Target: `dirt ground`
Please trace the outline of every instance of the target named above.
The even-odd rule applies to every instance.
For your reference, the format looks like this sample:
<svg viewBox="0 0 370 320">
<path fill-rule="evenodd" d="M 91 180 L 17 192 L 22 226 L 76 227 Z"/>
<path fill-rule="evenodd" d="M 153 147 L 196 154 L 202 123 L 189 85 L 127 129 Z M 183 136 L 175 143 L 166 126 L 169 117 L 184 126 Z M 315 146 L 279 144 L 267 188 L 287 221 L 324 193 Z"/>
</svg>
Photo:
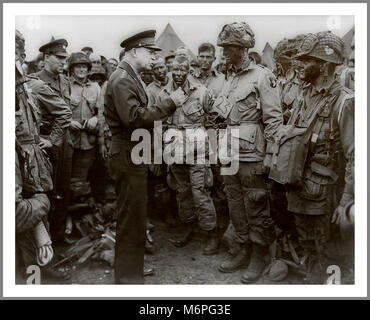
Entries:
<svg viewBox="0 0 370 320">
<path fill-rule="evenodd" d="M 145 284 L 234 284 L 232 285 L 242 284 L 240 280 L 243 274 L 244 270 L 240 270 L 234 273 L 228 274 L 222 273 L 218 271 L 218 267 L 224 260 L 229 258 L 230 256 L 225 245 L 221 245 L 218 254 L 207 256 L 202 254 L 202 249 L 205 242 L 203 236 L 200 232 L 195 233 L 194 237 L 185 247 L 179 248 L 175 247 L 168 239 L 175 234 L 181 231 L 181 226 L 175 227 L 170 227 L 166 224 L 158 221 L 154 221 L 155 226 L 152 232 L 152 236 L 154 240 L 155 251 L 154 254 L 146 254 L 145 259 L 145 268 L 154 268 L 154 274 L 150 276 L 145 277 Z M 71 284 L 114 284 L 114 278 L 113 269 L 103 262 L 95 261 L 88 261 L 84 265 L 76 267 L 73 263 L 63 265 L 63 268 L 71 273 L 71 280 L 66 283 Z M 255 284 L 297 284 L 302 283 L 302 279 L 298 275 L 291 274 L 283 282 L 274 282 L 269 279 L 267 275 L 260 278 Z"/>
</svg>

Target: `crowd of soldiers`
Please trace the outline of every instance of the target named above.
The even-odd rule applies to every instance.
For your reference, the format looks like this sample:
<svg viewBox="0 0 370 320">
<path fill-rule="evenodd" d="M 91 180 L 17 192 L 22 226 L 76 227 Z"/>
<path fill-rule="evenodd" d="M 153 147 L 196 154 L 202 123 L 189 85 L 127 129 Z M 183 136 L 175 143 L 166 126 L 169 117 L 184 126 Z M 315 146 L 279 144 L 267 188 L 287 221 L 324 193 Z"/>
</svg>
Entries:
<svg viewBox="0 0 370 320">
<path fill-rule="evenodd" d="M 222 47 L 222 57 L 216 58 L 216 48 L 211 42 L 199 45 L 197 60 L 191 60 L 188 49 L 182 46 L 164 56 L 155 44 L 153 30 L 140 33 L 123 41 L 119 61 L 94 54 L 90 46 L 68 56 L 66 49 L 69 43 L 64 39 L 54 39 L 40 48 L 41 55 L 32 63 L 25 64 L 25 38 L 16 30 L 16 227 L 17 273 L 21 276 L 28 265 L 39 265 L 44 273 L 64 278 L 48 267 L 53 259 L 53 246 L 68 240 L 74 218 L 69 212 L 74 204 L 98 202 L 115 202 L 117 224 L 115 273 L 116 283 L 143 283 L 147 217 L 147 211 L 158 210 L 166 213 L 160 217 L 169 223 L 177 219 L 182 223 L 182 231 L 169 239 L 176 247 L 186 246 L 198 229 L 204 236 L 203 255 L 218 254 L 223 234 L 232 234 L 230 258 L 219 265 L 219 272 L 230 273 L 245 268 L 241 281 L 252 284 L 267 270 L 272 280 L 282 280 L 290 269 L 302 274 L 307 282 L 322 283 L 328 264 L 338 264 L 353 271 L 354 170 L 354 56 L 346 57 L 343 40 L 329 31 L 303 35 L 280 41 L 273 52 L 277 68 L 272 71 L 262 64 L 259 54 L 250 52 L 255 43 L 255 35 L 247 23 L 239 22 L 225 25 L 218 35 L 217 46 Z M 230 176 L 221 174 L 222 164 L 196 161 L 190 164 L 182 161 L 171 164 L 134 164 L 131 153 L 137 142 L 131 141 L 131 135 L 136 128 L 152 129 L 155 120 L 163 122 L 164 145 L 168 131 L 175 130 L 181 134 L 189 129 L 205 131 L 237 128 L 238 156 L 238 171 Z M 196 157 L 204 154 L 208 160 L 211 152 L 206 144 L 194 145 Z M 230 224 L 226 231 L 221 222 L 225 219 Z"/>
</svg>

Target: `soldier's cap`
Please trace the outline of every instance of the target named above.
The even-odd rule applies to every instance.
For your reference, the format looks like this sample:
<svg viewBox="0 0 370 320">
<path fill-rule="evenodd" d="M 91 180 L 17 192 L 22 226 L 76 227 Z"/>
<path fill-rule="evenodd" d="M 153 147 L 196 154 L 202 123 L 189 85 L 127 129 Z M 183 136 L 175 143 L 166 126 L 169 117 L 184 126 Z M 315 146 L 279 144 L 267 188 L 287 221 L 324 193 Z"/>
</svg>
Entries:
<svg viewBox="0 0 370 320">
<path fill-rule="evenodd" d="M 68 47 L 68 42 L 64 39 L 54 39 L 54 37 L 52 37 L 50 41 L 39 48 L 39 51 L 45 54 L 50 54 L 63 57 L 67 57 L 68 55 L 66 49 L 67 45 Z"/>
<path fill-rule="evenodd" d="M 165 57 L 165 61 L 166 60 L 170 58 L 174 58 L 175 56 L 175 51 L 174 50 L 170 50 Z"/>
<path fill-rule="evenodd" d="M 228 46 L 236 46 L 244 48 L 250 48 L 254 47 L 255 43 L 254 33 L 248 24 L 244 22 L 235 22 L 233 23 L 224 25 L 218 37 L 217 41 L 217 45 L 221 47 Z"/>
<path fill-rule="evenodd" d="M 154 30 L 147 30 L 130 37 L 121 42 L 120 46 L 126 49 L 125 50 L 125 51 L 129 51 L 133 48 L 138 48 L 143 47 L 154 50 L 159 51 L 163 50 L 155 44 L 155 37 L 156 31 Z"/>
<path fill-rule="evenodd" d="M 92 48 L 87 46 L 88 47 L 84 47 L 80 50 L 83 51 L 91 51 L 93 53 L 94 52 Z"/>
</svg>

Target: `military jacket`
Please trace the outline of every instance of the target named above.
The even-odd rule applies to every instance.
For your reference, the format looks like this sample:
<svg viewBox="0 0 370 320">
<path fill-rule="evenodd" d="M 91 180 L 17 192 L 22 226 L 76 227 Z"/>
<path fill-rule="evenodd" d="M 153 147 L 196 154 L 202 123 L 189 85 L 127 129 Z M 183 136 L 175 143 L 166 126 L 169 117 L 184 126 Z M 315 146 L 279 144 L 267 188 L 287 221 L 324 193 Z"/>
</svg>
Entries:
<svg viewBox="0 0 370 320">
<path fill-rule="evenodd" d="M 68 106 L 70 103 L 70 87 L 68 78 L 62 74 L 53 75 L 44 69 L 34 74 L 37 77 L 43 81 L 62 98 L 64 99 Z"/>
<path fill-rule="evenodd" d="M 33 96 L 38 104 L 41 113 L 40 134 L 51 142 L 54 146 L 61 146 L 64 134 L 70 124 L 72 117 L 72 113 L 69 107 L 63 99 L 57 94 L 45 83 L 36 77 L 28 76 L 27 86 Z"/>
<path fill-rule="evenodd" d="M 109 126 L 112 133 L 112 139 L 118 138 L 126 140 L 130 140 L 132 131 L 137 128 L 152 128 L 154 120 L 160 120 L 164 119 L 176 109 L 175 105 L 171 99 L 167 98 L 160 107 L 156 106 L 148 106 L 148 99 L 145 90 L 139 77 L 132 67 L 126 61 L 122 61 L 109 79 L 105 96 L 104 105 L 104 113 L 106 121 Z"/>
<path fill-rule="evenodd" d="M 46 154 L 38 145 L 40 141 L 39 132 L 41 116 L 41 113 L 36 100 L 27 86 L 27 82 L 16 84 L 16 104 L 15 119 L 16 123 L 15 130 L 15 134 L 18 142 L 21 146 L 25 159 L 24 166 L 24 172 L 23 187 L 28 193 L 47 192 L 53 190 L 52 173 L 52 166 Z"/>
<path fill-rule="evenodd" d="M 225 115 L 227 116 L 228 128 L 239 128 L 239 137 L 233 137 L 239 140 L 239 157 L 240 161 L 254 162 L 263 160 L 266 152 L 271 153 L 271 148 L 274 141 L 274 137 L 277 131 L 283 122 L 280 93 L 275 77 L 269 69 L 256 64 L 249 60 L 245 61 L 241 69 L 236 71 L 232 69 L 228 70 L 227 75 L 227 82 L 215 103 L 217 106 L 220 99 L 225 99 L 221 106 L 225 111 Z"/>
<path fill-rule="evenodd" d="M 344 186 L 343 192 L 347 194 L 347 198 L 353 198 L 354 194 L 354 95 L 352 91 L 339 84 L 335 79 L 331 84 L 318 90 L 311 84 L 306 84 L 303 88 L 302 94 L 295 104 L 293 113 L 290 122 L 294 121 L 298 126 L 307 127 L 313 114 L 318 105 L 324 101 L 332 101 L 331 103 L 327 103 L 322 112 L 318 113 L 318 120 L 315 125 L 309 147 L 306 163 L 303 174 L 303 186 L 298 190 L 300 197 L 312 201 L 324 201 L 328 194 L 327 189 L 329 185 L 341 183 L 342 179 Z M 303 211 L 295 205 L 296 208 L 287 208 L 293 212 L 309 214 L 323 214 L 327 213 L 319 208 L 311 209 L 304 213 Z M 333 100 L 328 100 L 333 96 Z"/>
<path fill-rule="evenodd" d="M 102 108 L 99 105 L 100 101 L 99 99 L 101 90 L 98 84 L 89 80 L 85 83 L 81 83 L 72 77 L 70 80 L 71 91 L 70 100 L 73 120 L 79 122 L 84 128 L 81 130 L 70 130 L 73 147 L 83 150 L 88 150 L 96 146 L 98 139 L 98 126 L 96 130 L 89 131 L 86 127 L 86 122 L 93 117 L 98 115 L 98 110 Z"/>
<path fill-rule="evenodd" d="M 16 175 L 15 180 L 15 210 L 16 232 L 19 233 L 25 232 L 35 227 L 41 220 L 45 216 L 46 216 L 50 209 L 50 202 L 46 194 L 42 193 L 38 193 L 34 194 L 29 197 L 25 198 L 23 194 L 23 188 L 24 184 L 23 179 L 22 169 L 19 162 L 18 154 L 16 152 L 15 163 L 15 171 Z"/>
</svg>

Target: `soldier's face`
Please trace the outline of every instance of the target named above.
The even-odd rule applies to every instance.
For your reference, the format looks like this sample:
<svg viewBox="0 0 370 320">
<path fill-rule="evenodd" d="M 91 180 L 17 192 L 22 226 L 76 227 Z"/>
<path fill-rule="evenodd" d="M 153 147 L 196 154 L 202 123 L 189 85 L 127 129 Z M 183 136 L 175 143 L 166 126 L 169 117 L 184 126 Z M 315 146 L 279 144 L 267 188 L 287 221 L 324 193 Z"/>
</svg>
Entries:
<svg viewBox="0 0 370 320">
<path fill-rule="evenodd" d="M 47 65 L 50 72 L 51 71 L 53 73 L 63 73 L 64 69 L 64 67 L 67 58 L 62 56 L 50 55 L 46 55 L 45 58 L 45 65 Z"/>
<path fill-rule="evenodd" d="M 200 65 L 200 69 L 207 70 L 209 70 L 212 66 L 213 63 L 215 59 L 214 53 L 210 50 L 208 50 L 206 51 L 200 52 L 198 56 L 198 61 Z"/>
<path fill-rule="evenodd" d="M 170 72 L 171 72 L 173 67 L 173 63 L 174 57 L 170 57 L 172 58 L 167 58 L 166 63 L 167 71 Z"/>
<path fill-rule="evenodd" d="M 189 66 L 186 62 L 184 63 L 179 63 L 175 61 L 174 61 L 173 65 L 172 76 L 173 80 L 178 87 L 181 87 L 184 83 L 185 82 L 189 72 Z"/>
<path fill-rule="evenodd" d="M 112 73 L 115 69 L 116 70 L 118 64 L 117 63 L 115 60 L 109 60 L 110 71 L 111 69 Z"/>
<path fill-rule="evenodd" d="M 167 70 L 165 63 L 162 60 L 161 62 L 157 62 L 153 68 L 153 72 L 155 79 L 159 80 L 157 81 L 162 81 L 166 78 Z"/>
<path fill-rule="evenodd" d="M 303 66 L 304 67 L 300 69 L 300 77 L 302 81 L 313 83 L 320 75 L 320 70 L 322 63 L 315 59 L 309 57 L 302 60 Z"/>
<path fill-rule="evenodd" d="M 226 59 L 226 62 L 234 65 L 239 63 L 243 60 L 245 51 L 245 49 L 241 47 L 237 46 L 224 46 L 223 56 L 224 55 Z"/>
<path fill-rule="evenodd" d="M 87 77 L 88 73 L 88 66 L 85 64 L 76 64 L 73 68 L 73 73 L 75 77 L 79 80 L 83 80 Z"/>
</svg>

